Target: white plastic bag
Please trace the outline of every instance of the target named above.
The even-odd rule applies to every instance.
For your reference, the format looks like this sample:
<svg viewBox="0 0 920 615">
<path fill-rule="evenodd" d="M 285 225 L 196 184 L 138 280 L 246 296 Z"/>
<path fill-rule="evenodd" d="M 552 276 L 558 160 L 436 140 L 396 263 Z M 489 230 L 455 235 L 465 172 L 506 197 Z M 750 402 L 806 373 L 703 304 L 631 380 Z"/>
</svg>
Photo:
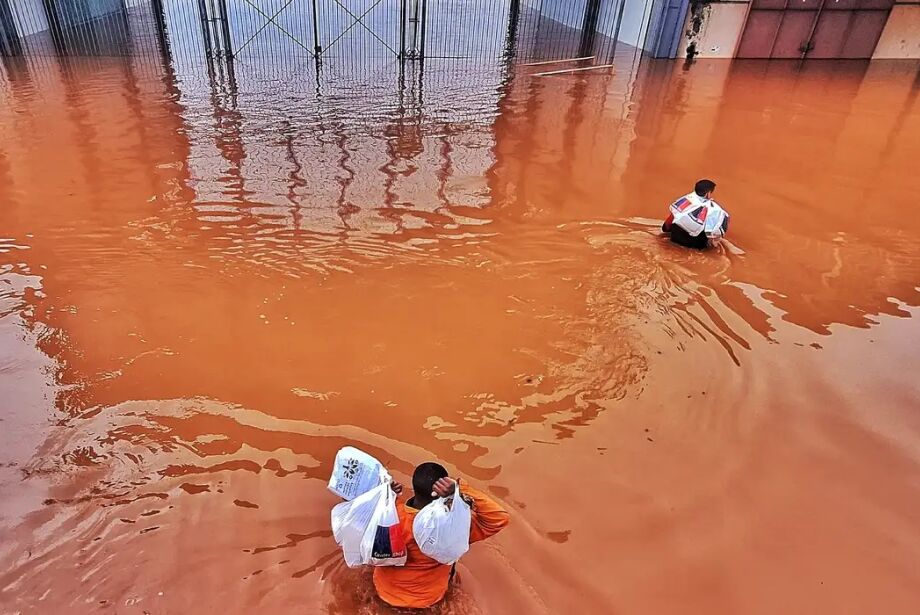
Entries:
<svg viewBox="0 0 920 615">
<path fill-rule="evenodd" d="M 448 498 L 439 498 L 430 503 L 417 513 L 413 523 L 413 535 L 422 553 L 443 564 L 453 564 L 469 550 L 469 543 L 471 520 L 471 511 L 469 506 L 460 495 L 460 487 L 458 482 L 454 495 Z"/>
<path fill-rule="evenodd" d="M 682 197 L 670 206 L 670 211 L 673 217 L 673 223 L 681 228 L 691 236 L 696 237 L 705 232 L 711 246 L 717 244 L 727 233 L 729 221 L 729 215 L 719 204 L 712 200 L 691 193 Z"/>
<path fill-rule="evenodd" d="M 405 542 L 396 507 L 396 497 L 388 481 L 349 501 L 340 503 L 332 509 L 331 520 L 334 539 L 342 548 L 346 563 L 350 568 L 364 565 L 379 566 L 400 566 L 405 565 L 407 557 Z"/>
<path fill-rule="evenodd" d="M 717 204 L 710 211 L 708 216 L 705 221 L 704 230 L 711 245 L 715 245 L 719 243 L 723 237 L 727 234 L 730 217 L 728 213 Z"/>
<path fill-rule="evenodd" d="M 391 478 L 380 462 L 370 455 L 354 447 L 343 447 L 336 455 L 333 470 L 328 485 L 329 490 L 347 500 L 351 500 L 387 481 Z"/>
<path fill-rule="evenodd" d="M 707 216 L 709 200 L 699 196 L 694 191 L 679 199 L 670 206 L 670 211 L 673 218 L 673 224 L 681 228 L 693 237 L 698 236 L 704 229 L 705 220 Z"/>
</svg>

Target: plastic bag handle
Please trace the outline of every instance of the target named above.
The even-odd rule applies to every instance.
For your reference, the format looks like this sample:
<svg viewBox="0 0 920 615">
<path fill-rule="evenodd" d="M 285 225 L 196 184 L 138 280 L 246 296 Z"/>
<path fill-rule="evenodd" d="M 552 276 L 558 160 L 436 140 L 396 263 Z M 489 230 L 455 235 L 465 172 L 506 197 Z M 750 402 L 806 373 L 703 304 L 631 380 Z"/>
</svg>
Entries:
<svg viewBox="0 0 920 615">
<path fill-rule="evenodd" d="M 460 478 L 456 478 L 458 479 L 453 479 L 455 483 L 455 488 L 454 493 L 449 496 L 443 497 L 439 496 L 435 498 L 434 502 L 441 501 L 447 502 L 447 501 L 452 499 L 456 496 L 460 496 Z"/>
</svg>

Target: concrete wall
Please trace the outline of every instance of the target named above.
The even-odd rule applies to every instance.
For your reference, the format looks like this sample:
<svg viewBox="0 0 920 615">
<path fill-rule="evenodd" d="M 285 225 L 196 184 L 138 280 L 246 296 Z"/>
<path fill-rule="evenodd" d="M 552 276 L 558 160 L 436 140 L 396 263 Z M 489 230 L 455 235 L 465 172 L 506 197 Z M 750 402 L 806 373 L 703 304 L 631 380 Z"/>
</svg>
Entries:
<svg viewBox="0 0 920 615">
<path fill-rule="evenodd" d="M 686 57 L 688 48 L 693 45 L 698 57 L 719 58 L 729 58 L 733 56 L 745 24 L 749 6 L 748 1 L 736 1 L 732 2 L 715 2 L 695 7 L 691 4 L 684 27 L 684 34 L 677 53 L 678 57 Z"/>
<path fill-rule="evenodd" d="M 920 59 L 920 3 L 913 3 L 901 2 L 893 8 L 873 56 L 874 59 L 884 59 L 909 58 Z"/>
</svg>

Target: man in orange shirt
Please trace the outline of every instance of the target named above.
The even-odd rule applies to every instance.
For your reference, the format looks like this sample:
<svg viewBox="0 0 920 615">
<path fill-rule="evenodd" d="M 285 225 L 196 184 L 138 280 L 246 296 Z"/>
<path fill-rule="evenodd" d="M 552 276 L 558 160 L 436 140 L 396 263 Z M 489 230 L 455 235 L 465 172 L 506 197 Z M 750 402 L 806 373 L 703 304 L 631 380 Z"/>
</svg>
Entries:
<svg viewBox="0 0 920 615">
<path fill-rule="evenodd" d="M 406 502 L 401 499 L 397 502 L 398 515 L 406 542 L 407 560 L 404 566 L 375 567 L 373 576 L 375 588 L 380 598 L 391 606 L 403 608 L 428 608 L 443 599 L 454 573 L 452 566 L 442 564 L 422 553 L 413 537 L 413 522 L 417 513 L 436 497 L 449 497 L 455 493 L 457 482 L 449 478 L 447 470 L 437 463 L 428 462 L 420 465 L 415 469 L 412 479 L 414 495 Z M 460 496 L 471 505 L 470 543 L 480 541 L 497 533 L 508 524 L 510 516 L 500 505 L 483 493 L 463 483 L 460 488 Z M 401 484 L 393 482 L 393 490 L 399 495 L 403 489 Z"/>
</svg>

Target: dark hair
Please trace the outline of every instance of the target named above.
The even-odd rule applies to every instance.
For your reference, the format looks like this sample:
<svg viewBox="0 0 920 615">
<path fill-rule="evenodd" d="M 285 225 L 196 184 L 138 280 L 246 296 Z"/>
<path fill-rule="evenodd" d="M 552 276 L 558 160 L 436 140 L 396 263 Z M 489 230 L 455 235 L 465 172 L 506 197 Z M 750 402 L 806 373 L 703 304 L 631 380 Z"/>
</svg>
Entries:
<svg viewBox="0 0 920 615">
<path fill-rule="evenodd" d="M 702 179 L 696 182 L 694 190 L 697 195 L 703 197 L 714 190 L 716 187 L 716 183 L 708 179 Z"/>
<path fill-rule="evenodd" d="M 415 494 L 425 501 L 430 499 L 434 484 L 437 480 L 448 477 L 448 472 L 442 465 L 432 462 L 421 463 L 415 470 L 412 479 L 412 484 Z"/>
</svg>

